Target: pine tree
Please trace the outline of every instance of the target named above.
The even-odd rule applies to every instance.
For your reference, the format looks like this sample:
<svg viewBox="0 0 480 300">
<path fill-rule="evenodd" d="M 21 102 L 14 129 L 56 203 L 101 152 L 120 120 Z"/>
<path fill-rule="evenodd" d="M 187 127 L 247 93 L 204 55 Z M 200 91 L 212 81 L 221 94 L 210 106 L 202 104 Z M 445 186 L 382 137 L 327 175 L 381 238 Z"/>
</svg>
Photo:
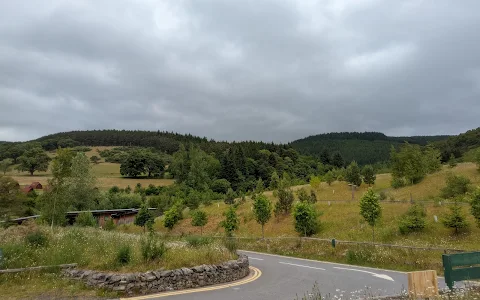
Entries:
<svg viewBox="0 0 480 300">
<path fill-rule="evenodd" d="M 450 211 L 450 213 L 446 215 L 442 221 L 443 225 L 448 228 L 453 228 L 455 229 L 455 233 L 458 233 L 459 229 L 463 229 L 468 227 L 468 223 L 462 209 L 460 205 L 455 200 L 454 204 L 449 207 Z"/>
<path fill-rule="evenodd" d="M 470 201 L 471 209 L 471 213 L 475 219 L 477 223 L 477 226 L 480 227 L 480 187 L 477 187 L 475 191 L 472 194 L 471 200 Z"/>
<path fill-rule="evenodd" d="M 328 150 L 324 148 L 320 155 L 320 161 L 325 165 L 329 165 L 331 162 L 330 154 Z"/>
<path fill-rule="evenodd" d="M 353 184 L 357 186 L 360 186 L 362 182 L 362 180 L 359 166 L 358 165 L 355 161 L 352 161 L 352 162 L 348 167 L 346 171 L 346 181 L 351 184 Z"/>
<path fill-rule="evenodd" d="M 339 152 L 336 152 L 333 157 L 332 160 L 332 165 L 338 168 L 342 168 L 344 165 L 344 160 L 342 156 Z"/>
</svg>

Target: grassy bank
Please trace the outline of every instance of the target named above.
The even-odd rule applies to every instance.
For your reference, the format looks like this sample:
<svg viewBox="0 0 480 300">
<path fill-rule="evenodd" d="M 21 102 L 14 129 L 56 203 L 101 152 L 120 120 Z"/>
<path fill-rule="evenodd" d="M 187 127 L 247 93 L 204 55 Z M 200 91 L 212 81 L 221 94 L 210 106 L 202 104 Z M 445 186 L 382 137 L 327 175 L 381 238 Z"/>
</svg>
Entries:
<svg viewBox="0 0 480 300">
<path fill-rule="evenodd" d="M 119 296 L 117 293 L 91 289 L 81 282 L 77 281 L 64 279 L 58 272 L 37 272 L 28 272 L 13 274 L 8 274 L 0 275 L 0 279 L 1 299 L 12 299 L 81 299 L 92 300 L 108 298 L 115 298 Z"/>
<path fill-rule="evenodd" d="M 142 239 L 146 239 L 146 235 L 130 234 L 119 232 L 111 232 L 90 228 L 55 228 L 53 233 L 49 228 L 39 227 L 31 224 L 27 226 L 19 226 L 0 231 L 0 248 L 3 248 L 4 258 L 1 268 L 18 268 L 45 265 L 54 265 L 72 263 L 78 263 L 79 268 L 120 272 L 133 272 L 160 269 L 174 269 L 184 267 L 191 267 L 203 264 L 215 264 L 235 258 L 233 254 L 224 247 L 220 241 L 207 242 L 200 245 L 189 243 L 181 239 L 170 240 L 165 243 L 167 251 L 153 260 L 146 261 L 142 254 Z M 122 248 L 128 248 L 129 255 L 128 262 L 119 260 L 119 253 Z M 165 239 L 155 238 L 158 243 L 162 243 Z"/>
</svg>

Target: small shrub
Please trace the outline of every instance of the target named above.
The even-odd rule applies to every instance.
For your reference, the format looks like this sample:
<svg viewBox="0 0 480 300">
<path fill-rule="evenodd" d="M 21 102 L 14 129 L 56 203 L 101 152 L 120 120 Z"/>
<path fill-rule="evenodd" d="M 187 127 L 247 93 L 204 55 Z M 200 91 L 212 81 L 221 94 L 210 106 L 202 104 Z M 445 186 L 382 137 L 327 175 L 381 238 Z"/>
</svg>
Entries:
<svg viewBox="0 0 480 300">
<path fill-rule="evenodd" d="M 97 222 L 92 213 L 90 212 L 81 212 L 77 217 L 75 221 L 75 225 L 83 227 L 95 227 L 97 226 Z"/>
<path fill-rule="evenodd" d="M 470 189 L 471 181 L 467 178 L 461 175 L 455 175 L 451 173 L 450 172 L 447 176 L 446 181 L 446 185 L 441 191 L 441 196 L 446 199 L 450 198 L 454 198 L 458 196 L 462 196 L 466 194 Z"/>
<path fill-rule="evenodd" d="M 48 243 L 48 239 L 46 235 L 43 232 L 39 231 L 34 231 L 36 232 L 32 232 L 26 235 L 25 240 L 27 244 L 33 247 L 43 247 L 47 245 Z"/>
<path fill-rule="evenodd" d="M 385 191 L 381 191 L 379 194 L 379 200 L 382 201 L 383 201 L 387 199 L 387 195 Z"/>
<path fill-rule="evenodd" d="M 449 207 L 450 211 L 450 213 L 444 216 L 444 217 L 442 221 L 443 225 L 447 228 L 453 228 L 457 234 L 460 230 L 468 228 L 469 225 L 464 214 L 462 209 L 459 204 L 455 201 L 455 203 Z"/>
<path fill-rule="evenodd" d="M 397 189 L 406 186 L 406 182 L 405 182 L 404 178 L 397 177 L 393 177 L 391 182 L 391 186 L 395 189 Z"/>
<path fill-rule="evenodd" d="M 204 246 L 212 243 L 212 242 L 211 238 L 205 237 L 193 236 L 189 236 L 185 238 L 185 239 L 188 245 L 195 248 L 202 246 Z"/>
<path fill-rule="evenodd" d="M 114 230 L 115 228 L 115 224 L 112 218 L 109 218 L 105 223 L 103 229 L 107 230 L 108 231 Z"/>
<path fill-rule="evenodd" d="M 116 258 L 116 262 L 121 265 L 125 265 L 129 263 L 131 261 L 132 255 L 132 250 L 130 246 L 128 245 L 122 245 L 118 250 Z"/>
<path fill-rule="evenodd" d="M 400 219 L 399 228 L 400 233 L 407 234 L 411 232 L 420 231 L 424 229 L 426 224 L 426 212 L 424 207 L 420 204 L 413 204 L 408 210 Z"/>
<path fill-rule="evenodd" d="M 142 256 L 145 261 L 151 261 L 162 258 L 166 252 L 167 250 L 165 243 L 157 239 L 154 235 L 155 234 L 149 234 L 149 236 L 145 238 L 142 238 L 140 246 L 141 246 L 141 252 Z"/>
</svg>

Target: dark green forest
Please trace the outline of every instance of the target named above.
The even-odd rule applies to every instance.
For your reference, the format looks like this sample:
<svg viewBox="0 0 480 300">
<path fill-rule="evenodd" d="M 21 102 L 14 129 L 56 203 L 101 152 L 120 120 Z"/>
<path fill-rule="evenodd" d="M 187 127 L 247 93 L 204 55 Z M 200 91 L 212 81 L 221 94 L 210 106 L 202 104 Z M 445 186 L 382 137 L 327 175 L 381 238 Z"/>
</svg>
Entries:
<svg viewBox="0 0 480 300">
<path fill-rule="evenodd" d="M 306 155 L 310 155 L 320 159 L 325 163 L 323 157 L 325 153 L 332 153 L 339 152 L 346 162 L 356 161 L 361 165 L 371 164 L 388 161 L 390 156 L 390 151 L 392 146 L 397 148 L 405 142 L 416 144 L 423 146 L 431 142 L 435 142 L 445 140 L 449 136 L 423 136 L 401 137 L 390 137 L 378 132 L 342 132 L 338 133 L 330 133 L 311 136 L 294 141 L 290 145 L 300 153 Z"/>
<path fill-rule="evenodd" d="M 441 151 L 441 158 L 443 162 L 448 161 L 452 153 L 455 158 L 462 157 L 466 152 L 472 149 L 480 147 L 480 127 L 470 130 L 464 133 L 454 136 L 449 137 L 444 140 L 438 141 L 433 145 Z"/>
</svg>

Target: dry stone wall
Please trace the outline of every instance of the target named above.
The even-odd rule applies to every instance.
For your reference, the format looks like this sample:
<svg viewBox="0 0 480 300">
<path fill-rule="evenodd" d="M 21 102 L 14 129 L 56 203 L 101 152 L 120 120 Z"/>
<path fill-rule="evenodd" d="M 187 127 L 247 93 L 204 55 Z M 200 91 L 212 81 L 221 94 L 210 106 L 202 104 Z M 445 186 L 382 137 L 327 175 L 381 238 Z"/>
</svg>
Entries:
<svg viewBox="0 0 480 300">
<path fill-rule="evenodd" d="M 234 281 L 246 277 L 249 273 L 249 261 L 247 255 L 239 255 L 238 259 L 229 261 L 219 265 L 203 265 L 190 268 L 184 268 L 173 270 L 168 270 L 150 271 L 143 273 L 132 273 L 118 274 L 87 270 L 71 269 L 64 270 L 64 275 L 70 278 L 81 280 L 90 286 L 109 290 L 125 292 L 127 294 L 143 294 L 184 289 L 189 288 L 194 288 Z"/>
</svg>

